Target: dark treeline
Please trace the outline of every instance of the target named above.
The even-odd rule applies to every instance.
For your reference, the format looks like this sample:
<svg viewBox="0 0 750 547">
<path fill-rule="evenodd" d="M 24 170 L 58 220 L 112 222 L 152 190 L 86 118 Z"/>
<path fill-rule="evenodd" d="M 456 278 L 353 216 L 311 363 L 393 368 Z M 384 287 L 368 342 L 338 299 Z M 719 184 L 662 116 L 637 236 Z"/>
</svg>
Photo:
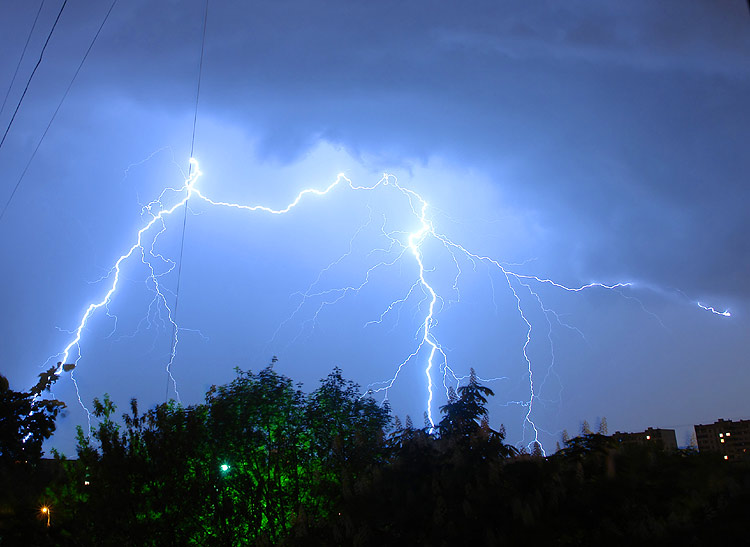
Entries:
<svg viewBox="0 0 750 547">
<path fill-rule="evenodd" d="M 473 376 L 441 407 L 442 419 L 435 429 L 415 427 L 408 416 L 404 425 L 335 369 L 309 394 L 270 366 L 257 373 L 239 371 L 232 383 L 210 389 L 203 404 L 184 407 L 172 401 L 141 412 L 135 399 L 121 416 L 108 396 L 93 402 L 94 426 L 89 436 L 79 429 L 76 460 L 41 460 L 41 442 L 52 434 L 61 403 L 39 397 L 54 379 L 48 373 L 30 393 L 13 392 L 5 381 L 0 383 L 0 545 L 127 546 L 213 545 L 497 545 L 514 543 L 564 545 L 670 544 L 702 545 L 746 538 L 744 518 L 750 505 L 750 465 L 692 451 L 665 452 L 654 446 L 623 445 L 602 434 L 586 433 L 568 440 L 555 455 L 526 454 L 505 443 L 503 428 L 492 430 L 487 419 L 486 403 L 492 392 Z"/>
</svg>

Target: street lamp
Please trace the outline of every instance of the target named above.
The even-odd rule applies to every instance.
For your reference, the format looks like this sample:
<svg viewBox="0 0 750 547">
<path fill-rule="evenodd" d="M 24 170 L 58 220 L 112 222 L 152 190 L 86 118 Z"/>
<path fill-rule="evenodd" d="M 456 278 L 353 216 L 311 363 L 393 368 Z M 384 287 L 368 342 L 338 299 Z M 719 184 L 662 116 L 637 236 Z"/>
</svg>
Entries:
<svg viewBox="0 0 750 547">
<path fill-rule="evenodd" d="M 42 514 L 46 516 L 46 526 L 49 527 L 50 525 L 50 511 L 49 507 L 45 506 L 42 506 L 41 511 Z"/>
<path fill-rule="evenodd" d="M 230 470 L 230 466 L 228 464 L 224 463 L 220 465 L 220 469 L 222 473 L 226 473 Z"/>
</svg>

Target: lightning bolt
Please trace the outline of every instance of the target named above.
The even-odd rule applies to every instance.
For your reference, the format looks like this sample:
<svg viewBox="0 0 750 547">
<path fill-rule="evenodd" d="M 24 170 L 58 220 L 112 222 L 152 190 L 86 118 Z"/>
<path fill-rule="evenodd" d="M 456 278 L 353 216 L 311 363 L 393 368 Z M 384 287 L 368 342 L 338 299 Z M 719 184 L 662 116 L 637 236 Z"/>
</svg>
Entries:
<svg viewBox="0 0 750 547">
<path fill-rule="evenodd" d="M 449 253 L 455 268 L 451 290 L 460 302 L 459 282 L 462 274 L 461 261 L 466 259 L 475 271 L 479 263 L 498 273 L 515 301 L 517 314 L 525 329 L 525 340 L 520 351 L 528 382 L 528 399 L 505 403 L 525 408 L 523 423 L 524 439 L 528 430 L 531 439 L 525 444 L 529 450 L 536 444 L 543 450 L 538 428 L 532 418 L 541 387 L 554 372 L 554 350 L 552 346 L 552 321 L 583 336 L 580 330 L 562 321 L 558 313 L 546 307 L 534 286 L 550 286 L 560 290 L 574 293 L 589 290 L 619 291 L 636 286 L 633 282 L 604 283 L 592 282 L 576 286 L 569 286 L 548 278 L 518 273 L 509 268 L 516 265 L 502 263 L 489 256 L 473 252 L 436 230 L 430 217 L 428 202 L 418 193 L 401 185 L 395 176 L 387 174 L 370 186 L 356 185 L 342 173 L 334 181 L 322 189 L 308 188 L 301 191 L 285 207 L 275 208 L 265 205 L 250 205 L 216 200 L 204 194 L 197 186 L 201 173 L 197 159 L 191 158 L 189 174 L 181 187 L 166 187 L 156 199 L 142 207 L 142 215 L 148 221 L 136 232 L 135 241 L 116 261 L 102 281 L 109 285 L 101 299 L 88 305 L 72 333 L 72 339 L 58 355 L 61 359 L 56 374 L 63 373 L 64 363 L 77 365 L 83 356 L 81 345 L 84 330 L 97 311 L 102 310 L 117 323 L 109 306 L 119 287 L 123 263 L 137 256 L 148 271 L 146 285 L 155 294 L 145 317 L 149 327 L 153 316 L 163 325 L 172 327 L 174 336 L 166 370 L 178 399 L 177 382 L 172 373 L 181 331 L 188 330 L 178 326 L 161 280 L 176 267 L 175 262 L 156 251 L 159 239 L 167 229 L 166 219 L 190 200 L 199 200 L 213 207 L 274 215 L 289 215 L 306 199 L 323 197 L 342 186 L 360 192 L 372 192 L 379 189 L 392 190 L 407 204 L 415 222 L 414 229 L 386 231 L 387 221 L 384 215 L 379 233 L 388 243 L 385 247 L 373 249 L 367 256 L 385 256 L 367 269 L 357 283 L 331 289 L 319 289 L 322 276 L 350 255 L 356 238 L 364 228 L 374 223 L 372 209 L 368 221 L 352 236 L 348 251 L 325 268 L 300 296 L 300 302 L 274 333 L 272 341 L 283 325 L 290 321 L 313 299 L 319 302 L 311 320 L 313 326 L 324 308 L 362 290 L 370 281 L 374 272 L 392 267 L 410 257 L 416 267 L 416 275 L 405 295 L 391 301 L 379 317 L 367 322 L 364 326 L 379 324 L 391 313 L 400 314 L 401 309 L 415 294 L 422 294 L 416 311 L 422 314 L 415 336 L 415 347 L 396 367 L 390 379 L 368 385 L 366 393 L 382 393 L 386 398 L 405 366 L 423 357 L 427 397 L 425 405 L 427 419 L 431 428 L 435 427 L 433 412 L 436 385 L 433 379 L 436 369 L 442 372 L 442 385 L 447 395 L 451 386 L 457 387 L 466 376 L 458 376 L 449 365 L 447 353 L 436 335 L 437 318 L 447 302 L 438 293 L 431 279 L 435 269 L 427 267 L 425 260 L 425 244 L 428 240 L 439 245 Z M 551 360 L 540 383 L 535 381 L 534 366 L 528 352 L 534 330 L 522 297 L 521 292 L 528 293 L 548 322 L 547 336 L 551 350 Z M 70 372 L 79 402 L 90 420 L 90 414 L 83 403 L 77 381 Z M 696 302 L 701 309 L 727 317 L 731 314 Z M 506 376 L 487 381 L 508 380 Z M 171 199 L 175 201 L 169 206 L 164 204 Z"/>
<path fill-rule="evenodd" d="M 718 315 L 726 317 L 731 317 L 731 314 L 729 310 L 720 311 L 711 306 L 707 306 L 701 303 L 696 301 L 696 305 L 703 309 L 712 313 L 716 315 Z"/>
</svg>

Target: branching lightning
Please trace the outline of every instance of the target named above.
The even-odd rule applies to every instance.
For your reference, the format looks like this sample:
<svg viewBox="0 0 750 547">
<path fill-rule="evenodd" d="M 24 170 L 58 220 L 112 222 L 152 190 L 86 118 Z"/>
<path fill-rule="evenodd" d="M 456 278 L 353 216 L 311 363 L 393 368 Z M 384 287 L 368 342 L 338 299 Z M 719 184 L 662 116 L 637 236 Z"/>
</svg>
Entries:
<svg viewBox="0 0 750 547">
<path fill-rule="evenodd" d="M 116 261 L 102 281 L 107 283 L 107 290 L 99 301 L 89 304 L 71 335 L 72 339 L 57 356 L 60 360 L 57 373 L 62 374 L 64 363 L 77 365 L 83 356 L 81 346 L 84 330 L 97 311 L 101 310 L 117 324 L 109 306 L 119 287 L 123 263 L 138 256 L 147 269 L 146 285 L 154 295 L 145 317 L 146 326 L 151 326 L 152 316 L 173 330 L 172 348 L 165 369 L 178 400 L 177 382 L 172 372 L 181 332 L 187 330 L 177 325 L 162 278 L 175 269 L 175 262 L 157 251 L 159 239 L 167 229 L 167 218 L 193 200 L 199 200 L 213 207 L 276 215 L 290 214 L 307 199 L 323 197 L 341 187 L 358 192 L 372 192 L 378 189 L 394 193 L 394 199 L 405 200 L 417 228 L 407 231 L 387 231 L 385 216 L 379 229 L 388 246 L 371 250 L 367 257 L 382 254 L 385 258 L 366 269 L 358 282 L 332 289 L 319 289 L 322 274 L 338 264 L 351 253 L 354 242 L 363 228 L 375 222 L 371 209 L 369 220 L 353 235 L 347 252 L 327 266 L 300 296 L 300 302 L 280 327 L 292 320 L 307 303 L 315 299 L 319 302 L 311 320 L 314 327 L 321 310 L 363 289 L 370 281 L 374 272 L 408 260 L 415 266 L 415 275 L 406 293 L 393 299 L 380 314 L 366 323 L 364 327 L 382 323 L 390 313 L 400 314 L 402 306 L 414 295 L 422 293 L 417 312 L 422 314 L 418 323 L 413 350 L 394 366 L 394 372 L 389 379 L 368 386 L 368 393 L 382 393 L 386 399 L 403 369 L 415 361 L 422 360 L 426 386 L 426 418 L 432 428 L 436 425 L 433 410 L 438 369 L 441 373 L 443 389 L 448 393 L 450 387 L 457 387 L 464 376 L 458 376 L 449 365 L 448 355 L 437 337 L 438 316 L 445 306 L 446 300 L 438 292 L 432 279 L 435 269 L 425 265 L 425 244 L 428 240 L 439 245 L 449 253 L 455 268 L 451 289 L 460 301 L 461 259 L 470 262 L 475 270 L 480 263 L 497 272 L 515 301 L 516 312 L 525 332 L 525 340 L 518 353 L 526 372 L 528 398 L 505 403 L 525 408 L 523 424 L 524 443 L 530 450 L 535 444 L 541 449 L 540 430 L 534 422 L 534 410 L 541 388 L 554 372 L 554 351 L 552 341 L 552 321 L 583 336 L 579 329 L 563 321 L 558 313 L 546 306 L 535 286 L 547 286 L 574 293 L 589 290 L 619 291 L 635 287 L 633 282 L 602 283 L 592 282 L 576 286 L 568 286 L 548 278 L 519 273 L 509 269 L 515 265 L 503 263 L 489 256 L 473 252 L 436 230 L 430 217 L 428 203 L 419 193 L 400 185 L 395 176 L 386 174 L 372 186 L 357 186 L 342 173 L 323 189 L 306 188 L 284 207 L 276 208 L 264 205 L 250 205 L 217 200 L 207 196 L 199 189 L 197 183 L 202 173 L 196 160 L 191 158 L 191 172 L 182 186 L 165 188 L 158 197 L 142 208 L 142 214 L 148 221 L 136 232 L 135 241 Z M 520 293 L 529 295 L 548 322 L 546 334 L 550 347 L 551 361 L 539 373 L 540 380 L 535 379 L 535 366 L 528 352 L 529 346 L 536 332 Z M 731 313 L 695 302 L 702 309 L 728 318 Z M 71 372 L 79 402 L 86 412 L 77 383 Z M 507 377 L 487 379 L 493 381 Z"/>
</svg>

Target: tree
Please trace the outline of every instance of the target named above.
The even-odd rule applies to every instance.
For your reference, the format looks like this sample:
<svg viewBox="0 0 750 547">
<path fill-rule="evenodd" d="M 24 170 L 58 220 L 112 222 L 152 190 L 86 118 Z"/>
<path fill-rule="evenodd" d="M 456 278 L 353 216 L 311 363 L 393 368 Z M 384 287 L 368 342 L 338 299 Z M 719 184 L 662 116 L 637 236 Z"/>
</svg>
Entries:
<svg viewBox="0 0 750 547">
<path fill-rule="evenodd" d="M 535 457 L 543 457 L 544 453 L 541 444 L 538 442 L 533 442 L 533 445 L 531 451 L 531 455 Z"/>
<path fill-rule="evenodd" d="M 41 464 L 43 442 L 51 436 L 55 429 L 55 419 L 65 406 L 62 401 L 41 397 L 57 379 L 55 366 L 39 375 L 39 382 L 27 392 L 19 392 L 11 389 L 7 378 L 0 375 L 0 486 L 0 544 L 12 544 L 43 545 L 55 543 L 49 538 L 48 530 L 34 517 L 42 501 L 44 488 L 55 471 Z"/>
<path fill-rule="evenodd" d="M 41 458 L 43 441 L 50 437 L 55 430 L 55 420 L 61 410 L 66 407 L 64 402 L 54 399 L 41 399 L 42 393 L 48 390 L 58 377 L 55 373 L 56 367 L 52 367 L 39 375 L 40 381 L 27 392 L 18 392 L 10 389 L 8 379 L 0 375 L 0 462 L 4 467 L 15 462 L 36 462 Z"/>
<path fill-rule="evenodd" d="M 494 396 L 493 390 L 480 384 L 473 367 L 470 371 L 469 383 L 458 388 L 457 393 L 449 389 L 449 402 L 439 408 L 444 415 L 438 426 L 441 441 L 445 444 L 451 445 L 455 444 L 459 446 L 450 450 L 458 449 L 457 455 L 463 451 L 465 455 L 469 453 L 478 458 L 508 457 L 516 455 L 518 451 L 512 446 L 504 444 L 505 433 L 504 426 L 496 431 L 489 427 L 488 412 L 486 407 L 487 397 Z"/>
<path fill-rule="evenodd" d="M 208 429 L 215 449 L 215 469 L 224 469 L 220 484 L 220 493 L 217 500 L 218 521 L 235 535 L 232 541 L 237 542 L 241 538 L 264 538 L 274 542 L 292 524 L 303 504 L 309 501 L 310 483 L 313 479 L 314 466 L 310 462 L 312 443 L 305 416 L 305 396 L 291 379 L 272 370 L 273 363 L 258 373 L 246 372 L 237 369 L 237 376 L 230 384 L 211 389 L 206 397 Z"/>
<path fill-rule="evenodd" d="M 444 415 L 438 426 L 441 436 L 466 436 L 475 433 L 480 427 L 481 420 L 488 415 L 486 406 L 488 396 L 494 396 L 494 392 L 489 388 L 480 384 L 473 367 L 470 372 L 469 381 L 467 385 L 459 387 L 457 393 L 450 389 L 448 402 L 439 409 Z"/>
<path fill-rule="evenodd" d="M 99 422 L 87 436 L 79 429 L 78 461 L 68 464 L 69 482 L 58 488 L 57 505 L 66 509 L 72 535 L 94 545 L 236 545 L 280 543 L 293 527 L 325 520 L 340 503 L 342 489 L 372 463 L 384 459 L 384 430 L 391 420 L 387 406 L 381 408 L 369 397 L 362 397 L 358 385 L 345 380 L 337 368 L 308 396 L 289 378 L 274 371 L 272 365 L 256 373 L 237 370 L 237 375 L 231 383 L 209 389 L 204 404 L 185 407 L 171 401 L 140 414 L 136 400 L 131 400 L 130 411 L 117 420 L 115 404 L 107 397 L 94 400 L 93 415 Z"/>
<path fill-rule="evenodd" d="M 341 504 L 342 489 L 348 489 L 367 468 L 385 461 L 386 455 L 385 432 L 390 429 L 392 419 L 387 405 L 380 407 L 371 396 L 362 396 L 360 386 L 343 378 L 341 369 L 336 367 L 326 378 L 322 379 L 319 387 L 307 398 L 306 416 L 311 438 L 310 455 L 320 478 L 314 489 L 316 503 L 314 507 L 317 517 L 322 518 Z M 321 502 L 328 499 L 328 503 Z"/>
<path fill-rule="evenodd" d="M 566 446 L 570 440 L 570 436 L 566 429 L 563 429 L 562 433 L 561 434 L 561 440 L 563 444 L 563 446 Z"/>
</svg>

